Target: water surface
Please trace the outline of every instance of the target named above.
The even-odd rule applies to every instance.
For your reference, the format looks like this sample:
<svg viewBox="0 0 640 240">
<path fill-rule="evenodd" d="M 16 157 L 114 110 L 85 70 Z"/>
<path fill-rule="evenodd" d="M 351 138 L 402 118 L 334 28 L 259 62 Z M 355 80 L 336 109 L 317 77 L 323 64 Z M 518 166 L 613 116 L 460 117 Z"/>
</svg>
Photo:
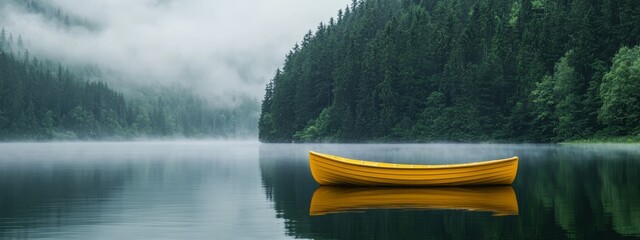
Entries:
<svg viewBox="0 0 640 240">
<path fill-rule="evenodd" d="M 359 145 L 324 144 L 320 145 L 263 144 L 252 142 L 137 142 L 129 143 L 0 143 L 0 238 L 95 239 L 281 239 L 294 238 L 317 239 L 462 239 L 485 238 L 520 239 L 634 239 L 640 237 L 640 145 L 512 145 L 458 144 L 394 145 L 377 144 Z M 389 205 L 407 190 L 355 189 L 334 192 L 329 197 L 334 199 L 372 194 L 385 197 L 385 202 L 375 202 L 360 208 L 348 204 L 346 209 L 310 216 L 311 201 L 318 187 L 309 174 L 307 156 L 309 149 L 353 158 L 408 163 L 457 163 L 509 157 L 517 154 L 521 158 L 518 175 L 513 186 L 499 191 L 515 193 L 517 213 L 509 209 L 496 211 L 492 205 L 469 210 L 469 202 L 462 201 L 455 207 L 437 206 L 428 208 Z M 428 203 L 441 196 L 448 200 L 463 192 L 475 199 L 486 199 L 483 189 L 427 189 L 414 191 L 423 195 L 404 201 L 413 204 L 422 197 Z"/>
</svg>

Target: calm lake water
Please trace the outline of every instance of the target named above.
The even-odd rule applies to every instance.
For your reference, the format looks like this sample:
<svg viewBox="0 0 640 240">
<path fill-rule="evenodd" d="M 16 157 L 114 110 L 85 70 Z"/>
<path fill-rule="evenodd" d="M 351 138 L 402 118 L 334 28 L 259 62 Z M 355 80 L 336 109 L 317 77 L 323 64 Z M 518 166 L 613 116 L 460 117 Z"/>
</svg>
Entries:
<svg viewBox="0 0 640 240">
<path fill-rule="evenodd" d="M 128 143 L 0 143 L 0 239 L 41 238 L 54 239 L 400 239 L 640 239 L 640 145 L 520 145 L 466 144 L 387 145 L 383 144 L 345 145 L 322 144 L 317 145 L 262 144 L 251 142 L 136 142 Z M 516 155 L 520 157 L 518 175 L 512 187 L 490 188 L 444 188 L 384 189 L 359 188 L 341 189 L 319 188 L 312 178 L 308 168 L 308 150 L 330 153 L 353 158 L 408 163 L 456 163 L 508 157 Z M 320 212 L 318 202 L 336 200 L 339 208 L 325 208 Z M 500 207 L 498 203 L 506 203 L 510 208 Z"/>
</svg>

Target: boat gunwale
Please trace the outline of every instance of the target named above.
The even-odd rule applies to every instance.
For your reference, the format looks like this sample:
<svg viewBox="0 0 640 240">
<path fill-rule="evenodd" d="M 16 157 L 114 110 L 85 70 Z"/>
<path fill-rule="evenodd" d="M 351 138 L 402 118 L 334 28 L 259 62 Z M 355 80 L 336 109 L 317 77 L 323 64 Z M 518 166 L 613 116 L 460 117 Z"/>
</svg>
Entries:
<svg viewBox="0 0 640 240">
<path fill-rule="evenodd" d="M 502 163 L 515 161 L 516 163 L 520 158 L 516 156 L 509 158 L 500 159 L 466 163 L 454 164 L 438 164 L 434 165 L 416 164 L 402 164 L 383 162 L 379 162 L 346 158 L 338 156 L 328 154 L 320 153 L 313 151 L 309 151 L 309 154 L 319 157 L 350 165 L 364 167 L 376 168 L 391 169 L 435 169 L 458 168 L 463 168 L 490 165 Z M 384 164 L 395 165 L 393 166 L 386 166 L 372 165 L 374 164 Z M 345 160 L 358 161 L 362 163 L 356 163 Z"/>
<path fill-rule="evenodd" d="M 444 169 L 437 169 L 429 168 L 431 169 L 420 168 L 406 169 L 407 171 L 381 172 L 383 170 L 399 170 L 397 169 L 384 169 L 374 170 L 367 167 L 351 168 L 346 168 L 338 163 L 331 161 L 316 161 L 315 165 L 316 164 L 323 166 L 318 166 L 317 170 L 328 169 L 328 170 L 339 171 L 342 169 L 348 169 L 350 175 L 357 174 L 366 174 L 377 174 L 389 176 L 412 176 L 416 177 L 433 176 L 431 177 L 440 176 L 447 176 L 472 173 L 477 174 L 480 172 L 485 172 L 492 171 L 498 172 L 497 169 L 511 167 L 513 166 L 508 162 L 498 164 L 488 165 L 493 168 L 483 168 L 481 169 L 478 167 L 472 169 L 464 168 L 458 168 L 455 170 L 468 170 L 463 172 L 447 172 L 425 171 L 426 170 L 447 170 L 450 168 Z M 409 171 L 407 170 L 416 170 L 414 171 Z M 498 171 L 504 171 L 503 169 Z M 346 172 L 343 173 L 347 174 Z"/>
</svg>

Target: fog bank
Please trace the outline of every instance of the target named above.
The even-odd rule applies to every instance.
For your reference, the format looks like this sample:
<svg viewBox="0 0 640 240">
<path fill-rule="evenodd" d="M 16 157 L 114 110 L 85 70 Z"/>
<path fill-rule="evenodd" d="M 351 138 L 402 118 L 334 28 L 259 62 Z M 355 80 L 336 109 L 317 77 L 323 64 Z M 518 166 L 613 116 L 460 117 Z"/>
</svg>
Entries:
<svg viewBox="0 0 640 240">
<path fill-rule="evenodd" d="M 79 64 L 99 65 L 106 72 L 116 73 L 125 85 L 177 86 L 191 90 L 205 97 L 212 96 L 219 98 L 242 95 L 258 98 L 262 98 L 264 85 L 273 75 L 277 67 L 281 67 L 286 53 L 311 29 L 315 30 L 319 22 L 325 22 L 348 4 L 350 0 L 287 0 L 273 1 L 261 0 L 241 1 L 219 0 L 146 0 L 138 1 L 116 0 L 94 0 L 86 1 L 64 0 L 40 0 L 35 2 L 52 9 L 57 9 L 74 19 L 86 20 L 92 27 L 84 25 L 64 25 L 37 11 L 29 11 L 25 3 L 17 4 L 10 1 L 0 5 L 0 25 L 15 35 L 20 34 L 25 40 L 26 47 L 36 55 L 58 60 L 70 65 Z"/>
</svg>

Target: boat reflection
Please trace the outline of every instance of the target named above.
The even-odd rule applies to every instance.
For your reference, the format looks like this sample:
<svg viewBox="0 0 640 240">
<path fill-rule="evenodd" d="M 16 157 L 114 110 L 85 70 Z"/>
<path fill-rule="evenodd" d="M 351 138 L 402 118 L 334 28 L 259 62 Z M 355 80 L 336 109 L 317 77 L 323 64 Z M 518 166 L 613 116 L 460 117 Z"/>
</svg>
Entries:
<svg viewBox="0 0 640 240">
<path fill-rule="evenodd" d="M 511 186 L 474 187 L 418 188 L 400 188 L 320 186 L 314 193 L 310 204 L 309 215 L 316 216 L 341 212 L 360 211 L 371 209 L 445 209 L 493 212 L 493 216 L 501 216 L 518 215 L 518 204 L 515 192 Z"/>
</svg>

